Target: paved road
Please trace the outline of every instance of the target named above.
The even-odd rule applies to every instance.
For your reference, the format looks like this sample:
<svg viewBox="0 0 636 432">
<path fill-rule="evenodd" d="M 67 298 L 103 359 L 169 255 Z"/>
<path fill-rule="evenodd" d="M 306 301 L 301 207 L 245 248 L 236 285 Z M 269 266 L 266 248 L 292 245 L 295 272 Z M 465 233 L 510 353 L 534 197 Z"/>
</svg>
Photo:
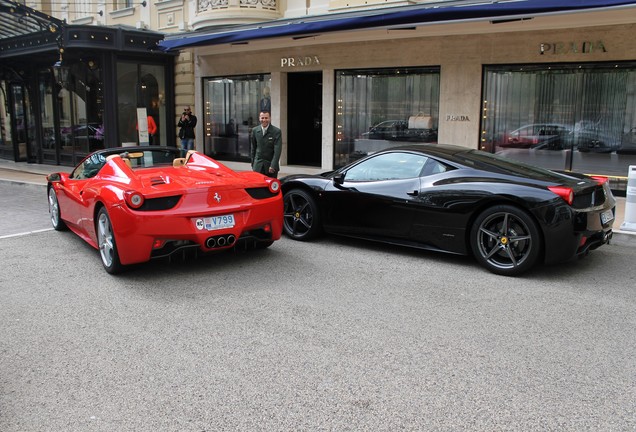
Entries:
<svg viewBox="0 0 636 432">
<path fill-rule="evenodd" d="M 0 181 L 0 238 L 4 236 L 16 235 L 41 230 L 51 230 L 51 225 L 49 217 L 46 190 L 45 186 L 36 185 L 13 182 L 8 182 Z"/>
<path fill-rule="evenodd" d="M 113 278 L 104 272 L 97 253 L 70 232 L 46 231 L 0 238 L 0 431 L 47 431 L 375 430 L 560 430 L 634 430 L 636 426 L 636 271 L 636 248 L 610 245 L 577 262 L 539 269 L 522 278 L 503 278 L 485 272 L 470 259 L 332 238 L 309 244 L 283 239 L 265 251 L 218 255 L 187 262 L 153 262 Z"/>
</svg>

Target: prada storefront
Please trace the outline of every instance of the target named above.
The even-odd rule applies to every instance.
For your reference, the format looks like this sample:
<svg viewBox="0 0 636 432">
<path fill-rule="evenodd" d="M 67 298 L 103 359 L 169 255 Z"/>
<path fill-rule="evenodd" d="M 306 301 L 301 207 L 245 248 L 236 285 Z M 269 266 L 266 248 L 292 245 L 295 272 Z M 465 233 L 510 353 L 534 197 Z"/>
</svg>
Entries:
<svg viewBox="0 0 636 432">
<path fill-rule="evenodd" d="M 0 157 L 9 160 L 72 166 L 93 150 L 138 143 L 137 118 L 139 109 L 145 109 L 148 116 L 152 115 L 158 127 L 154 144 L 174 143 L 167 138 L 175 136 L 174 107 L 166 102 L 173 100 L 174 87 L 173 83 L 174 57 L 155 49 L 163 34 L 124 27 L 106 27 L 69 25 L 25 6 L 13 6 L 0 11 L 0 85 Z"/>
<path fill-rule="evenodd" d="M 214 32 L 167 38 L 159 45 L 166 50 L 193 49 L 196 65 L 196 110 L 200 114 L 197 148 L 221 160 L 245 162 L 249 160 L 247 133 L 257 120 L 262 106 L 271 109 L 273 122 L 283 130 L 283 171 L 314 169 L 318 171 L 337 168 L 373 151 L 407 142 L 443 142 L 494 152 L 544 167 L 611 176 L 614 190 L 625 190 L 629 165 L 636 165 L 636 44 L 632 43 L 636 28 L 636 3 L 618 0 L 579 2 L 571 1 L 537 2 L 437 2 L 435 7 L 423 5 L 380 9 L 375 12 L 329 15 L 310 23 L 299 19 Z"/>
</svg>

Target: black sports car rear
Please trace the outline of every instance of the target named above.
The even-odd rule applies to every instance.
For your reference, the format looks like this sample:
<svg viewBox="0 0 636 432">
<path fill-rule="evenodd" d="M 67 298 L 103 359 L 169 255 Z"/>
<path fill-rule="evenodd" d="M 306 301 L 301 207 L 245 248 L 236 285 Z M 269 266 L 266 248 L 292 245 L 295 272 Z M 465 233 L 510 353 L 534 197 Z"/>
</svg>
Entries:
<svg viewBox="0 0 636 432">
<path fill-rule="evenodd" d="M 393 148 L 370 155 L 338 170 L 320 175 L 293 175 L 281 179 L 285 196 L 284 227 L 286 234 L 295 240 L 309 240 L 323 232 L 458 254 L 473 254 L 477 261 L 492 272 L 504 275 L 516 275 L 528 270 L 537 262 L 556 263 L 581 255 L 608 242 L 612 235 L 615 201 L 606 178 L 551 171 L 516 162 L 488 153 L 456 146 L 433 144 L 423 144 Z"/>
</svg>

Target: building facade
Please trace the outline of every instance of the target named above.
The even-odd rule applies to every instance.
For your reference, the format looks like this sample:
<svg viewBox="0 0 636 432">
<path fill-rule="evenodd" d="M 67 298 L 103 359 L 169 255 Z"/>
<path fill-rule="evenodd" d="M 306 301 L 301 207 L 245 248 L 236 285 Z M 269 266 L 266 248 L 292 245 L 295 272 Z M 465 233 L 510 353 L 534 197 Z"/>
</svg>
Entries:
<svg viewBox="0 0 636 432">
<path fill-rule="evenodd" d="M 158 144 L 178 145 L 176 122 L 184 106 L 192 106 L 198 118 L 197 149 L 239 168 L 249 168 L 249 129 L 256 125 L 260 109 L 270 109 L 274 123 L 283 129 L 283 171 L 335 169 L 371 152 L 406 142 L 442 142 L 483 149 L 546 167 L 612 176 L 615 189 L 621 190 L 628 167 L 636 162 L 636 49 L 630 41 L 636 25 L 636 1 L 523 0 L 512 2 L 478 2 L 455 0 L 378 2 L 342 0 L 185 0 L 93 2 L 81 1 L 25 2 L 32 6 L 46 9 L 66 26 L 64 59 L 72 78 L 61 85 L 52 68 L 59 56 L 59 38 L 46 42 L 46 57 L 41 49 L 0 51 L 2 62 L 2 128 L 1 157 L 37 162 L 70 164 L 97 146 L 116 146 L 140 142 L 135 124 L 139 107 L 159 119 Z M 147 49 L 154 43 L 162 50 Z"/>
<path fill-rule="evenodd" d="M 257 123 L 259 109 L 271 109 L 273 122 L 283 128 L 283 172 L 298 166 L 327 170 L 340 167 L 368 153 L 406 142 L 445 142 L 490 151 L 549 168 L 612 176 L 619 190 L 630 165 L 636 164 L 636 48 L 630 39 L 636 29 L 636 5 L 632 2 L 590 2 L 582 9 L 573 8 L 573 2 L 528 1 L 524 2 L 494 2 L 485 7 L 468 2 L 432 2 L 436 7 L 405 7 L 378 9 L 372 16 L 367 12 L 328 15 L 312 23 L 297 19 L 168 37 L 162 44 L 165 49 L 191 52 L 194 60 L 195 107 L 200 119 L 196 147 L 223 161 L 249 162 L 248 130 Z M 525 2 L 534 7 L 518 9 Z M 365 20 L 372 24 L 359 26 Z"/>
<path fill-rule="evenodd" d="M 119 24 L 97 26 L 89 13 L 103 17 L 103 12 L 88 8 L 89 2 L 46 2 L 51 11 L 65 16 L 61 19 L 17 2 L 0 0 L 0 21 L 2 25 L 0 35 L 0 157 L 10 160 L 73 166 L 94 150 L 131 144 L 148 144 L 151 138 L 153 144 L 174 144 L 175 129 L 174 120 L 174 55 L 162 52 L 156 48 L 165 35 L 137 26 Z M 146 140 L 138 131 L 146 126 L 147 116 L 152 116 L 158 127 L 156 135 Z M 115 9 L 114 14 L 123 12 Z"/>
</svg>

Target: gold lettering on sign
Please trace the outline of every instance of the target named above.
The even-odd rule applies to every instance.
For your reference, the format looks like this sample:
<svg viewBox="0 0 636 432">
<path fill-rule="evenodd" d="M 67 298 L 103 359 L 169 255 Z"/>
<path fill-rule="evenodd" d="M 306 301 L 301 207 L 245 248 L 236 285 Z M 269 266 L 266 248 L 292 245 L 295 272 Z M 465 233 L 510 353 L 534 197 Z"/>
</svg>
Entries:
<svg viewBox="0 0 636 432">
<path fill-rule="evenodd" d="M 558 55 L 562 55 L 582 53 L 582 54 L 601 53 L 607 52 L 607 49 L 602 41 L 598 41 L 594 42 L 590 41 L 585 41 L 581 42 L 551 42 L 549 43 L 545 42 L 540 44 L 539 49 L 540 56 L 549 54 Z"/>
<path fill-rule="evenodd" d="M 288 68 L 308 66 L 320 65 L 320 61 L 318 56 L 305 56 L 303 57 L 285 57 L 281 58 L 281 62 L 280 64 L 281 68 Z"/>
</svg>

